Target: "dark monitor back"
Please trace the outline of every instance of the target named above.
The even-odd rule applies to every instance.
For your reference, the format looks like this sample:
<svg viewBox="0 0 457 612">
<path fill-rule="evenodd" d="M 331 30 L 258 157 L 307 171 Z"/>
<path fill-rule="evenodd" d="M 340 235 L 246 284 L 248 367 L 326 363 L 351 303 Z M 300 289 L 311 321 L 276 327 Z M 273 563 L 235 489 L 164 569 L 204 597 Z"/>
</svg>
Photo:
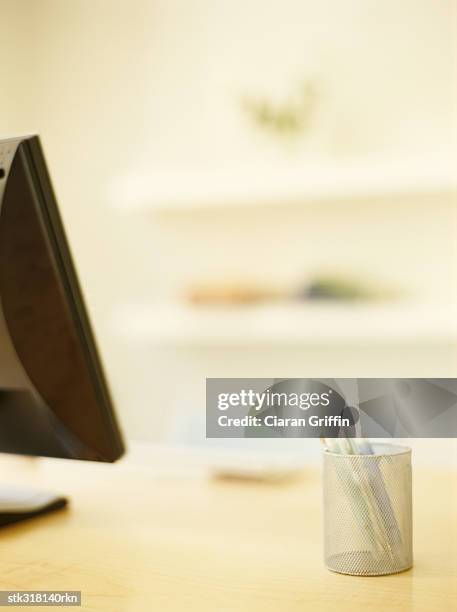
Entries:
<svg viewBox="0 0 457 612">
<path fill-rule="evenodd" d="M 107 461 L 114 461 L 123 454 L 123 443 L 79 286 L 38 137 L 0 141 L 0 452 Z"/>
</svg>

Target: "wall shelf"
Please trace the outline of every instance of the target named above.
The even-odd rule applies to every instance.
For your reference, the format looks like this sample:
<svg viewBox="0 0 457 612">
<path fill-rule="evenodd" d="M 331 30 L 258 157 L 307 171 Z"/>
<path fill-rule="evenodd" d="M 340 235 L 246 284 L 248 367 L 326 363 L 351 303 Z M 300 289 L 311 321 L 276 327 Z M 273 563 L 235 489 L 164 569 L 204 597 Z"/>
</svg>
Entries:
<svg viewBox="0 0 457 612">
<path fill-rule="evenodd" d="M 307 161 L 258 165 L 230 166 L 189 170 L 153 166 L 146 175 L 127 174 L 117 179 L 111 187 L 110 202 L 115 209 L 128 212 L 172 213 L 231 209 L 242 210 L 247 207 L 264 206 L 306 205 L 345 202 L 365 203 L 375 200 L 390 201 L 395 204 L 400 200 L 415 201 L 423 197 L 457 198 L 457 177 L 454 154 L 438 157 L 420 157 L 384 158 L 367 156 L 362 159 L 346 160 Z"/>
<path fill-rule="evenodd" d="M 180 347 L 184 348 L 246 346 L 262 347 L 275 346 L 325 346 L 371 344 L 382 345 L 415 344 L 449 344 L 457 342 L 457 318 L 454 310 L 433 304 L 421 305 L 404 303 L 374 304 L 352 304 L 298 303 L 294 304 L 276 304 L 245 307 L 193 307 L 175 304 L 157 306 L 137 305 L 128 305 L 115 312 L 111 321 L 111 329 L 124 341 L 162 347 Z"/>
</svg>

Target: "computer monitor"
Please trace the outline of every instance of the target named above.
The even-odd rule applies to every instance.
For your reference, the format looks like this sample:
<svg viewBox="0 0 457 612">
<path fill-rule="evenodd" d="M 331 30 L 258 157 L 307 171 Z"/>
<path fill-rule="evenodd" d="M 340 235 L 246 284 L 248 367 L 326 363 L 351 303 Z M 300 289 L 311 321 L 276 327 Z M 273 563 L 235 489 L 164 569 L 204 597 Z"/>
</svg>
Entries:
<svg viewBox="0 0 457 612">
<path fill-rule="evenodd" d="M 123 454 L 124 446 L 108 388 L 63 227 L 39 138 L 31 136 L 0 141 L 0 452 L 110 462 L 115 461 Z M 65 500 L 48 495 L 8 492 L 3 494 L 0 487 L 0 525 L 65 505 Z"/>
</svg>

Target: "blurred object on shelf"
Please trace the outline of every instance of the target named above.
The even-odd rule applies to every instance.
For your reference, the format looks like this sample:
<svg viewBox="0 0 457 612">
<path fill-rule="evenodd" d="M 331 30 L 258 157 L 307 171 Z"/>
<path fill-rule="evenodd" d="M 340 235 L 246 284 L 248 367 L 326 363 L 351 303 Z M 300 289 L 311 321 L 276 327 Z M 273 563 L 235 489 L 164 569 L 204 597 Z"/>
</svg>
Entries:
<svg viewBox="0 0 457 612">
<path fill-rule="evenodd" d="M 191 304 L 198 305 L 216 305 L 239 304 L 254 304 L 262 302 L 269 302 L 277 300 L 288 296 L 284 292 L 277 288 L 263 286 L 249 283 L 245 281 L 224 283 L 219 281 L 215 281 L 202 284 L 198 284 L 188 290 L 187 295 L 187 299 Z"/>
<path fill-rule="evenodd" d="M 248 114 L 258 128 L 280 138 L 288 138 L 300 136 L 309 131 L 318 98 L 316 84 L 309 79 L 296 91 L 289 95 L 287 99 L 280 102 L 270 100 L 265 97 L 244 97 L 242 101 L 242 107 Z"/>
<path fill-rule="evenodd" d="M 174 449 L 186 452 L 187 456 L 203 458 L 213 478 L 231 481 L 240 481 L 276 484 L 281 484 L 303 476 L 310 461 L 319 455 L 319 442 L 316 438 L 303 446 L 303 440 L 296 438 L 273 439 L 269 438 L 206 438 L 206 416 L 199 405 L 190 410 L 188 404 L 182 398 L 177 400 L 174 412 L 174 417 L 169 431 L 168 444 Z"/>
<path fill-rule="evenodd" d="M 397 297 L 393 291 L 371 286 L 368 282 L 357 280 L 343 275 L 330 274 L 326 275 L 316 275 L 298 289 L 289 287 L 269 286 L 258 284 L 253 281 L 245 280 L 224 282 L 217 280 L 198 283 L 190 287 L 185 295 L 186 302 L 196 306 L 241 305 L 268 303 L 280 301 L 292 301 L 296 299 L 310 301 L 320 300 L 343 301 L 374 301 Z"/>
<path fill-rule="evenodd" d="M 311 282 L 306 284 L 302 291 L 298 292 L 299 297 L 306 300 L 362 301 L 371 300 L 377 300 L 383 298 L 392 297 L 391 293 L 374 288 L 363 282 L 341 276 L 324 275 L 322 276 L 316 276 Z"/>
</svg>

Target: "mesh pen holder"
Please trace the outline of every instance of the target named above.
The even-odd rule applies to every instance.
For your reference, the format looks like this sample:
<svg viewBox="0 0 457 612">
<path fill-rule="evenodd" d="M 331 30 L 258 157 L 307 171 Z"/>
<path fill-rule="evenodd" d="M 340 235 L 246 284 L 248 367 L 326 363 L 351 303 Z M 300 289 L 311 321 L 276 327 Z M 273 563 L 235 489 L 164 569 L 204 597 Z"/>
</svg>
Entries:
<svg viewBox="0 0 457 612">
<path fill-rule="evenodd" d="M 325 563 L 328 569 L 339 573 L 364 576 L 372 576 L 396 573 L 410 568 L 413 562 L 412 551 L 412 490 L 411 449 L 402 446 L 374 443 L 373 447 L 374 455 L 345 455 L 324 451 L 323 487 L 324 491 L 324 547 Z"/>
</svg>

